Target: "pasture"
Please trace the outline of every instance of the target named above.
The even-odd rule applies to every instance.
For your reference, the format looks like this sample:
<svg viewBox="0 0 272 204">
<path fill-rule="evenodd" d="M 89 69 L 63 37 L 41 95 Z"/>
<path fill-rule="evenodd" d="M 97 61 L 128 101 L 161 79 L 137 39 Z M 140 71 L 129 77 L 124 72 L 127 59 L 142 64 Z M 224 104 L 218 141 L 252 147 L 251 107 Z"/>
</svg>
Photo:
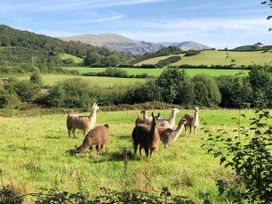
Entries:
<svg viewBox="0 0 272 204">
<path fill-rule="evenodd" d="M 80 78 L 95 86 L 99 86 L 108 87 L 116 85 L 128 85 L 138 83 L 142 83 L 146 81 L 146 79 L 126 78 L 121 78 L 101 77 L 97 77 L 91 76 L 93 77 L 87 76 L 70 75 L 58 74 L 41 74 L 42 79 L 43 83 L 45 86 L 49 86 L 56 85 L 59 81 L 71 79 L 76 78 Z M 28 75 L 4 75 L 0 75 L 0 79 L 1 78 L 15 77 L 21 80 L 26 79 L 28 80 L 31 77 Z"/>
<path fill-rule="evenodd" d="M 163 186 L 168 186 L 172 193 L 190 197 L 197 203 L 201 203 L 208 192 L 213 203 L 227 203 L 227 201 L 217 195 L 215 183 L 217 178 L 232 178 L 231 170 L 221 167 L 213 157 L 206 153 L 206 149 L 200 146 L 204 143 L 201 139 L 207 136 L 199 129 L 196 135 L 184 136 L 184 131 L 176 142 L 170 144 L 168 148 L 161 147 L 159 151 L 154 152 L 151 159 L 137 156 L 135 160 L 130 154 L 127 173 L 124 172 L 123 152 L 125 148 L 132 153 L 131 133 L 134 126 L 136 117 L 140 115 L 140 111 L 104 112 L 102 107 L 97 116 L 97 124 L 109 123 L 110 127 L 110 136 L 107 149 L 99 155 L 94 151 L 75 156 L 69 155 L 66 151 L 81 143 L 83 138 L 81 131 L 77 130 L 77 139 L 68 138 L 66 127 L 66 114 L 43 114 L 29 115 L 22 112 L 16 115 L 7 117 L 0 117 L 0 160 L 4 183 L 12 185 L 17 191 L 24 194 L 37 191 L 41 187 L 49 188 L 56 187 L 62 190 L 78 191 L 79 180 L 84 191 L 88 191 L 93 195 L 98 195 L 100 186 L 104 186 L 116 190 L 124 190 L 135 189 L 157 193 Z M 230 131 L 238 127 L 232 117 L 238 117 L 239 110 L 211 110 L 207 109 L 200 112 L 200 123 L 213 131 L 222 128 Z M 254 110 L 243 110 L 240 112 L 246 114 L 247 119 L 241 119 L 241 125 L 249 126 L 248 118 L 254 116 Z M 193 113 L 193 110 L 181 110 L 177 117 L 176 122 L 186 113 Z M 169 117 L 170 110 L 155 110 L 156 113 L 161 111 L 162 117 Z"/>
<path fill-rule="evenodd" d="M 236 66 L 245 65 L 252 65 L 256 64 L 259 65 L 271 64 L 272 60 L 272 53 L 270 52 L 263 53 L 263 51 L 252 51 L 248 52 L 244 51 L 245 52 L 235 51 L 221 51 L 211 50 L 207 50 L 205 51 L 201 51 L 201 53 L 193 56 L 184 57 L 184 54 L 181 54 L 182 59 L 175 63 L 170 64 L 175 66 L 187 64 L 192 65 L 229 65 L 234 63 Z M 148 60 L 143 61 L 137 64 L 155 64 L 161 59 L 158 57 L 154 58 L 152 58 Z M 163 59 L 170 57 L 171 55 L 167 56 L 163 56 L 166 58 Z M 236 60 L 232 62 L 231 58 L 232 59 Z M 227 55 L 229 55 L 229 58 L 227 58 Z"/>
<path fill-rule="evenodd" d="M 224 69 L 206 69 L 202 68 L 204 69 L 185 69 L 186 74 L 188 74 L 190 76 L 194 76 L 201 73 L 206 74 L 210 76 L 215 77 L 223 75 L 232 75 L 232 76 L 242 73 L 242 77 L 244 75 L 248 75 L 249 70 L 240 70 L 228 69 L 230 70 Z M 126 71 L 127 71 L 129 75 L 143 74 L 145 73 L 149 75 L 149 76 L 153 76 L 157 77 L 161 74 L 164 69 L 165 68 L 119 68 Z M 80 73 L 97 72 L 102 72 L 107 68 L 95 68 L 77 67 L 61 67 L 70 70 L 76 70 L 80 72 Z"/>
</svg>

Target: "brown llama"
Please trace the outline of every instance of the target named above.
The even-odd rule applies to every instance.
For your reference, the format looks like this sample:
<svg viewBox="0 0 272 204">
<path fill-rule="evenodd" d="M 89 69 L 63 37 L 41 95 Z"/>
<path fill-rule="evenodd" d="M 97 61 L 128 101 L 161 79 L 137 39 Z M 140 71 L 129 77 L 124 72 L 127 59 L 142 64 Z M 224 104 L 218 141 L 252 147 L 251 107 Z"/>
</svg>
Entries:
<svg viewBox="0 0 272 204">
<path fill-rule="evenodd" d="M 193 127 L 194 129 L 194 135 L 196 132 L 196 130 L 199 126 L 199 108 L 198 106 L 194 106 L 194 116 L 192 116 L 189 114 L 185 114 L 183 118 L 187 120 L 187 124 L 185 124 L 185 134 L 186 136 L 186 132 L 189 128 L 189 133 L 190 135 Z"/>
<path fill-rule="evenodd" d="M 180 135 L 184 127 L 184 126 L 187 122 L 188 121 L 184 118 L 182 118 L 179 122 L 177 127 L 174 131 L 174 129 L 167 128 L 163 128 L 159 127 L 158 130 L 159 130 L 160 138 L 163 143 L 165 148 L 167 147 L 169 143 L 176 141 Z"/>
<path fill-rule="evenodd" d="M 149 155 L 151 158 L 152 153 L 155 149 L 159 149 L 160 141 L 160 136 L 158 131 L 157 122 L 160 115 L 154 116 L 153 111 L 152 114 L 152 124 L 151 126 L 144 124 L 139 124 L 134 127 L 132 134 L 133 143 L 134 147 L 135 157 L 137 152 L 138 144 L 140 147 L 140 156 L 141 154 L 141 149 L 144 148 L 146 156 L 148 157 Z"/>
<path fill-rule="evenodd" d="M 107 124 L 103 124 L 105 125 L 98 126 L 88 132 L 84 138 L 82 144 L 74 150 L 74 154 L 81 153 L 88 148 L 91 149 L 93 145 L 96 145 L 97 154 L 99 151 L 106 147 L 109 135 L 109 125 Z"/>
<path fill-rule="evenodd" d="M 91 109 L 90 114 L 89 116 L 85 116 L 71 115 L 69 112 L 67 118 L 67 123 L 68 135 L 70 138 L 71 130 L 75 138 L 76 137 L 75 133 L 76 129 L 79 129 L 83 131 L 83 136 L 90 130 L 94 128 L 96 121 L 96 114 L 99 109 L 98 105 L 95 103 L 94 103 Z"/>
</svg>

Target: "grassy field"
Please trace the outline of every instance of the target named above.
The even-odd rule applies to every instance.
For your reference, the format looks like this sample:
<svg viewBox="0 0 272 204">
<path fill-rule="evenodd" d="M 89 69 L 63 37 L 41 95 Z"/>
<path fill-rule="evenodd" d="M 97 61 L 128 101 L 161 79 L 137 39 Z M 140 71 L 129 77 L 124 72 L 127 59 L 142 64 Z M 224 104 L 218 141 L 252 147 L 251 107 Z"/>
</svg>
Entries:
<svg viewBox="0 0 272 204">
<path fill-rule="evenodd" d="M 59 55 L 60 59 L 64 60 L 65 59 L 71 59 L 76 63 L 80 63 L 84 60 L 82 58 L 76 57 L 76 56 L 64 53 L 64 54 Z"/>
<path fill-rule="evenodd" d="M 115 85 L 126 85 L 138 83 L 142 83 L 146 81 L 146 79 L 126 78 L 121 78 L 101 77 L 95 77 L 71 75 L 51 74 L 42 74 L 42 80 L 45 86 L 51 86 L 59 82 L 60 81 L 75 78 L 80 78 L 87 81 L 87 82 L 92 84 L 95 85 L 107 87 Z M 21 76 L 16 76 L 15 77 L 19 79 L 28 79 L 31 77 L 28 75 L 19 75 Z M 6 78 L 11 77 L 11 75 L 0 75 L 0 78 Z M 13 77 L 14 77 L 14 75 L 12 75 Z"/>
<path fill-rule="evenodd" d="M 101 155 L 97 155 L 95 151 L 76 156 L 71 156 L 65 152 L 82 142 L 82 133 L 78 130 L 76 139 L 68 138 L 65 122 L 66 114 L 26 116 L 22 115 L 10 117 L 0 117 L 0 160 L 4 183 L 12 185 L 17 191 L 23 194 L 33 192 L 42 187 L 57 187 L 62 190 L 77 191 L 77 185 L 80 178 L 83 189 L 94 195 L 99 194 L 99 187 L 104 186 L 115 190 L 136 189 L 157 193 L 163 186 L 168 186 L 171 193 L 188 196 L 197 203 L 202 203 L 205 193 L 209 193 L 212 203 L 228 203 L 222 198 L 217 196 L 215 180 L 223 177 L 227 178 L 232 177 L 230 170 L 222 168 L 214 158 L 206 153 L 206 149 L 200 146 L 203 142 L 201 138 L 206 136 L 200 129 L 195 136 L 187 136 L 181 135 L 179 139 L 165 148 L 161 146 L 160 150 L 154 153 L 151 159 L 137 157 L 136 159 L 130 157 L 128 164 L 128 173 L 124 173 L 122 154 L 125 148 L 132 152 L 131 135 L 135 119 L 140 111 L 104 112 L 102 107 L 98 113 L 97 124 L 109 123 L 110 127 L 110 136 L 107 149 Z M 200 122 L 214 131 L 220 127 L 230 131 L 236 128 L 235 121 L 231 119 L 240 113 L 236 110 L 200 110 Z M 250 110 L 243 110 L 248 117 L 253 117 L 254 112 Z M 178 115 L 177 121 L 184 114 L 193 110 L 182 110 Z M 160 111 L 163 117 L 169 117 L 169 110 Z M 248 120 L 242 119 L 242 125 L 248 126 Z"/>
<path fill-rule="evenodd" d="M 164 60 L 170 57 L 170 56 L 174 56 L 176 55 L 172 55 L 168 56 L 162 56 L 149 59 L 143 61 L 136 64 L 134 65 L 137 66 L 141 66 L 143 64 L 157 64 L 160 60 Z"/>
<path fill-rule="evenodd" d="M 212 76 L 231 75 L 236 75 L 240 73 L 241 71 L 239 70 L 235 70 L 217 69 L 186 69 L 186 73 L 190 76 L 194 76 L 201 73 L 208 74 L 206 75 Z M 159 76 L 163 70 L 163 68 L 146 69 L 142 68 L 120 68 L 123 70 L 127 71 L 129 75 L 141 74 L 145 73 L 149 75 L 150 76 Z M 94 72 L 102 72 L 107 68 L 95 68 L 77 67 L 62 67 L 69 70 L 77 70 L 81 73 Z M 242 70 L 243 75 L 247 75 L 249 71 L 247 70 Z"/>
<path fill-rule="evenodd" d="M 234 62 L 236 66 L 243 65 L 251 65 L 255 64 L 259 65 L 263 65 L 267 63 L 271 63 L 272 61 L 272 52 L 262 53 L 262 51 L 243 52 L 233 51 L 221 51 L 209 50 L 207 51 L 203 51 L 199 54 L 194 56 L 184 57 L 183 57 L 183 54 L 181 55 L 182 59 L 179 61 L 170 65 L 181 65 L 185 64 L 194 65 L 227 65 L 232 64 L 231 59 L 237 60 Z M 158 59 L 157 58 L 153 58 L 142 62 L 139 63 L 141 64 L 154 64 L 156 63 Z M 226 59 L 227 54 L 232 58 L 227 58 Z M 165 56 L 166 58 L 170 56 Z"/>
</svg>

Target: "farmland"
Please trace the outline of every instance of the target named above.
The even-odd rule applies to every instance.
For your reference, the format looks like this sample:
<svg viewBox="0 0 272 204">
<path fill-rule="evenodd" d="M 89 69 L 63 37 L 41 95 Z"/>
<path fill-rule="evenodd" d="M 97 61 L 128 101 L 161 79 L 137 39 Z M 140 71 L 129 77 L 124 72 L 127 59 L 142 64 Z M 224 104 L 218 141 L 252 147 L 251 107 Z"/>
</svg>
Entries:
<svg viewBox="0 0 272 204">
<path fill-rule="evenodd" d="M 198 74 L 203 73 L 214 77 L 224 75 L 236 75 L 242 72 L 242 75 L 246 75 L 248 74 L 248 70 L 242 70 L 244 71 L 239 70 L 235 70 L 217 69 L 185 69 L 186 73 L 190 76 L 194 76 Z M 127 71 L 129 75 L 143 74 L 144 73 L 148 74 L 150 76 L 159 76 L 163 70 L 163 68 L 138 68 L 120 68 L 123 70 Z M 95 68 L 77 67 L 62 67 L 69 70 L 76 70 L 80 72 L 80 73 L 97 72 L 102 72 L 107 68 Z"/>
<path fill-rule="evenodd" d="M 54 74 L 41 74 L 42 80 L 45 86 L 49 86 L 56 85 L 59 81 L 77 78 L 80 78 L 89 83 L 93 85 L 104 86 L 102 87 L 107 87 L 115 85 L 126 85 L 138 83 L 142 83 L 146 81 L 145 79 L 116 78 L 104 77 L 92 77 L 82 76 L 72 75 Z M 12 75 L 12 76 L 17 78 L 21 80 L 25 79 L 29 79 L 31 77 L 28 75 L 21 75 L 16 76 Z M 0 78 L 6 78 L 11 77 L 11 75 L 0 75 Z"/>
<path fill-rule="evenodd" d="M 196 202 L 201 203 L 208 192 L 213 203 L 228 203 L 221 197 L 217 196 L 215 182 L 217 178 L 232 178 L 231 171 L 218 165 L 218 161 L 212 158 L 201 145 L 204 142 L 200 139 L 207 136 L 199 129 L 197 135 L 188 137 L 183 135 L 174 143 L 170 144 L 168 148 L 161 147 L 159 151 L 154 153 L 151 159 L 137 157 L 137 159 L 129 158 L 127 175 L 124 173 L 122 155 L 125 148 L 132 152 L 131 137 L 131 132 L 134 126 L 134 121 L 140 111 L 108 112 L 103 112 L 103 106 L 98 114 L 97 124 L 109 123 L 110 127 L 110 137 L 108 147 L 100 156 L 93 152 L 71 157 L 66 151 L 81 143 L 82 139 L 81 131 L 77 131 L 77 139 L 68 138 L 65 124 L 66 114 L 32 115 L 25 115 L 24 113 L 14 116 L 0 117 L 0 133 L 0 159 L 4 183 L 13 185 L 16 191 L 24 194 L 33 192 L 42 187 L 49 188 L 55 186 L 62 190 L 77 191 L 78 180 L 80 179 L 83 189 L 94 195 L 98 195 L 100 185 L 116 190 L 135 189 L 157 193 L 163 186 L 168 186 L 171 193 L 188 196 Z M 239 116 L 238 110 L 211 110 L 207 109 L 201 111 L 200 116 L 201 125 L 207 127 L 214 131 L 220 127 L 230 131 L 236 128 L 236 122 L 231 118 Z M 248 118 L 253 116 L 254 112 L 250 110 L 245 110 L 240 113 L 245 113 Z M 176 121 L 180 119 L 182 115 L 188 112 L 192 113 L 192 110 L 181 110 Z M 160 111 L 163 117 L 169 117 L 169 110 Z M 241 125 L 249 126 L 248 120 L 242 118 Z"/>
<path fill-rule="evenodd" d="M 263 51 L 252 51 L 248 52 L 232 51 L 224 51 L 209 50 L 205 51 L 201 51 L 201 53 L 193 56 L 190 56 L 184 57 L 183 54 L 179 55 L 183 58 L 181 60 L 175 63 L 171 64 L 172 65 L 177 65 L 175 66 L 187 64 L 190 65 L 209 65 L 207 66 L 216 65 L 229 65 L 234 63 L 236 66 L 245 65 L 251 65 L 255 64 L 260 65 L 268 64 L 272 62 L 272 53 L 270 52 L 263 53 Z M 152 58 L 139 63 L 140 64 L 155 64 L 161 59 L 157 57 L 156 58 Z M 236 61 L 232 61 L 231 59 L 235 60 Z M 228 55 L 229 57 L 226 56 Z"/>
</svg>

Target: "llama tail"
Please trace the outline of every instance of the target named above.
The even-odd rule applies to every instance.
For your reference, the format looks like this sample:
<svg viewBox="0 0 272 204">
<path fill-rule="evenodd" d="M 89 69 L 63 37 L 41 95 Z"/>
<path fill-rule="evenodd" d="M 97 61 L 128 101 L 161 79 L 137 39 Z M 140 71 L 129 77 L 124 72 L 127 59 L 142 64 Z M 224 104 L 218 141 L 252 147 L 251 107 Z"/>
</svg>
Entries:
<svg viewBox="0 0 272 204">
<path fill-rule="evenodd" d="M 108 129 L 109 129 L 109 125 L 108 124 L 104 124 L 104 126 Z"/>
</svg>

